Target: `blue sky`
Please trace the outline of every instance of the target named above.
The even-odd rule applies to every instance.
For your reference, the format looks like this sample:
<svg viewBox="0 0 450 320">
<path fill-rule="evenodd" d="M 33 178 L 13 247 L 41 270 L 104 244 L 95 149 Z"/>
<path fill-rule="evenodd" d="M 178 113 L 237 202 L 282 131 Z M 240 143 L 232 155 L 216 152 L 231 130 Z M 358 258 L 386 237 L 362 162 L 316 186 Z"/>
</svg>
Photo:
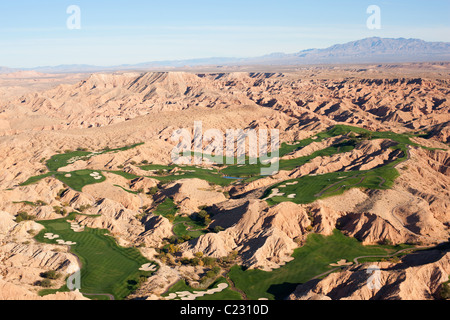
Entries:
<svg viewBox="0 0 450 320">
<path fill-rule="evenodd" d="M 69 0 L 48 0 L 44 1 L 28 0 L 1 0 L 0 5 L 0 66 L 17 67 L 32 67 L 65 64 L 91 64 L 104 66 L 152 61 L 213 57 L 251 57 L 277 52 L 291 53 L 310 48 L 324 48 L 337 43 L 343 43 L 371 36 L 417 38 L 429 41 L 450 41 L 450 0 L 395 0 L 387 1 L 346 0 L 342 1 L 320 0 L 313 1 L 293 0 L 230 0 L 226 1 L 202 0 L 167 0 L 163 1 L 143 0 Z M 369 16 L 366 12 L 368 5 L 377 5 L 381 8 L 382 30 L 369 30 L 366 26 L 366 21 Z M 65 12 L 69 5 L 78 5 L 81 10 L 81 30 L 69 30 L 65 24 L 70 15 Z"/>
</svg>

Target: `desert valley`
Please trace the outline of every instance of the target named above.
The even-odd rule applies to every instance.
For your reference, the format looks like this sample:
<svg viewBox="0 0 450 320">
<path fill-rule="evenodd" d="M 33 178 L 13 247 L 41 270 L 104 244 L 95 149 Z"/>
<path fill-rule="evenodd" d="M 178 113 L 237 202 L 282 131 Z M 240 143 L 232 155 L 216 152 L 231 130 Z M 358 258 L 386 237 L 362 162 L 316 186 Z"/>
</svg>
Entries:
<svg viewBox="0 0 450 320">
<path fill-rule="evenodd" d="M 0 73 L 0 299 L 55 300 L 112 299 L 167 300 L 224 300 L 409 299 L 428 300 L 449 298 L 450 254 L 449 250 L 450 206 L 450 63 L 423 62 L 344 65 L 186 68 L 174 71 L 128 71 L 81 73 L 42 73 L 33 70 Z M 204 130 L 251 129 L 275 129 L 280 131 L 279 170 L 270 176 L 259 175 L 264 164 L 217 164 L 206 161 L 202 164 L 180 165 L 173 162 L 171 152 L 176 144 L 171 138 L 174 131 L 186 128 L 192 135 L 195 121 L 201 121 Z M 372 288 L 366 284 L 371 274 L 366 271 L 373 266 L 378 267 L 380 288 Z M 70 290 L 67 279 L 79 271 L 81 288 Z"/>
</svg>

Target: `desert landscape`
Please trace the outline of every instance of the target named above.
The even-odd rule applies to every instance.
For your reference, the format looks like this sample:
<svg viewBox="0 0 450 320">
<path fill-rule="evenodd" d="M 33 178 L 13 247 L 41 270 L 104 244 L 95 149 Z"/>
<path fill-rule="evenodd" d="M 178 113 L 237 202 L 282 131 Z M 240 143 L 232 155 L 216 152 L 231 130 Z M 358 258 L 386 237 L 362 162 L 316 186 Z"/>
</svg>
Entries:
<svg viewBox="0 0 450 320">
<path fill-rule="evenodd" d="M 424 62 L 418 63 L 244 67 L 191 68 L 174 71 L 126 71 L 83 73 L 49 73 L 7 70 L 0 77 L 0 299 L 53 300 L 113 299 L 166 300 L 292 300 L 379 299 L 432 300 L 449 298 L 450 253 L 448 244 L 450 227 L 450 62 Z M 218 164 L 205 161 L 200 164 L 182 165 L 172 162 L 171 153 L 176 144 L 171 138 L 174 131 L 183 128 L 193 134 L 194 121 L 201 121 L 204 130 L 251 129 L 275 129 L 280 131 L 279 170 L 268 176 L 259 175 L 265 164 Z M 370 276 L 367 269 L 378 267 L 380 288 L 372 288 L 366 284 Z M 79 271 L 81 288 L 70 290 L 67 279 Z"/>
</svg>

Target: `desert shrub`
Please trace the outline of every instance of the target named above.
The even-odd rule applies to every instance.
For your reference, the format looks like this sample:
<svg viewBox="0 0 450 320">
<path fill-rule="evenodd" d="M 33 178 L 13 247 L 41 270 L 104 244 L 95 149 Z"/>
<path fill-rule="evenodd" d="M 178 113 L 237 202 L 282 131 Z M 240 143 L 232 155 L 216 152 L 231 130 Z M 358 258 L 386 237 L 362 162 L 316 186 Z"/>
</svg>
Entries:
<svg viewBox="0 0 450 320">
<path fill-rule="evenodd" d="M 35 220 L 35 217 L 30 215 L 26 212 L 20 212 L 16 217 L 16 222 L 19 223 L 23 221 L 26 221 Z"/>
<path fill-rule="evenodd" d="M 190 264 L 193 266 L 198 266 L 202 264 L 202 261 L 198 258 L 194 258 L 190 260 Z"/>
<path fill-rule="evenodd" d="M 443 283 L 443 284 L 440 291 L 440 297 L 443 299 L 450 299 L 450 280 L 449 282 Z"/>
<path fill-rule="evenodd" d="M 67 189 L 60 189 L 57 194 L 58 197 L 61 197 L 64 193 L 66 190 Z"/>
<path fill-rule="evenodd" d="M 55 271 L 53 270 L 49 270 L 51 271 L 47 271 L 40 274 L 40 276 L 46 279 L 54 280 L 59 279 L 61 275 Z"/>
<path fill-rule="evenodd" d="M 154 194 L 158 193 L 159 190 L 158 187 L 152 187 L 152 189 L 151 187 L 147 193 L 149 195 L 156 195 Z"/>
<path fill-rule="evenodd" d="M 204 252 L 197 252 L 193 255 L 198 258 L 202 258 L 204 254 L 202 253 Z"/>
<path fill-rule="evenodd" d="M 392 245 L 392 241 L 389 239 L 385 238 L 384 240 L 380 241 L 380 244 L 383 245 Z"/>
<path fill-rule="evenodd" d="M 92 206 L 88 204 L 89 205 L 82 205 L 76 210 L 83 213 L 85 211 L 91 208 Z"/>
<path fill-rule="evenodd" d="M 52 283 L 51 280 L 47 279 L 46 279 L 39 281 L 35 282 L 36 287 L 37 286 L 40 286 L 45 288 L 49 288 L 52 287 Z"/>
<path fill-rule="evenodd" d="M 203 209 L 204 210 L 200 210 L 200 211 L 197 215 L 197 221 L 198 221 L 202 222 L 205 226 L 210 224 L 211 223 L 211 219 L 210 216 L 207 211 Z"/>
<path fill-rule="evenodd" d="M 215 265 L 217 261 L 215 258 L 209 257 L 204 257 L 202 260 L 205 266 L 207 266 L 211 267 L 215 266 Z"/>
<path fill-rule="evenodd" d="M 60 215 L 64 215 L 63 216 L 67 214 L 67 210 L 64 208 L 58 206 L 54 206 L 53 208 L 55 213 Z"/>
<path fill-rule="evenodd" d="M 45 202 L 41 200 L 37 200 L 36 203 L 36 205 L 41 206 L 46 206 L 49 205 Z"/>
<path fill-rule="evenodd" d="M 179 250 L 179 247 L 174 244 L 170 244 L 168 248 L 168 252 L 169 254 L 173 254 L 179 252 L 180 248 Z"/>
</svg>

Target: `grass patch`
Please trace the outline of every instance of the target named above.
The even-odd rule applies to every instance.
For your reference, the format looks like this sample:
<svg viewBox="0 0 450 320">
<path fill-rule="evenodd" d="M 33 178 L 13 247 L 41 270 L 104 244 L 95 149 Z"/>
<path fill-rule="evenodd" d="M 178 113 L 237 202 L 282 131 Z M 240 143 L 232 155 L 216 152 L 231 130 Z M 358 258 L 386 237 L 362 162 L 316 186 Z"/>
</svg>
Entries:
<svg viewBox="0 0 450 320">
<path fill-rule="evenodd" d="M 159 204 L 153 214 L 162 216 L 166 218 L 172 223 L 175 221 L 175 216 L 177 213 L 179 209 L 171 198 L 167 197 L 161 204 Z"/>
<path fill-rule="evenodd" d="M 122 189 L 122 190 L 127 192 L 131 194 L 137 195 L 140 193 L 130 190 L 129 190 L 119 185 L 114 185 L 114 186 L 119 188 Z"/>
<path fill-rule="evenodd" d="M 44 289 L 39 291 L 38 294 L 41 297 L 45 297 L 43 296 L 55 294 L 59 292 L 68 292 L 70 291 L 65 284 L 64 286 L 58 289 Z"/>
<path fill-rule="evenodd" d="M 27 180 L 21 184 L 19 185 L 21 186 L 25 186 L 30 185 L 36 183 L 41 180 L 48 177 L 53 175 L 53 172 L 48 172 L 48 173 L 31 177 Z"/>
<path fill-rule="evenodd" d="M 191 238 L 197 238 L 204 234 L 208 233 L 208 231 L 203 224 L 190 218 L 191 217 L 176 216 L 179 209 L 171 198 L 167 197 L 156 209 L 153 214 L 162 216 L 168 219 L 174 226 L 173 231 L 177 238 L 183 238 L 187 236 Z"/>
</svg>

